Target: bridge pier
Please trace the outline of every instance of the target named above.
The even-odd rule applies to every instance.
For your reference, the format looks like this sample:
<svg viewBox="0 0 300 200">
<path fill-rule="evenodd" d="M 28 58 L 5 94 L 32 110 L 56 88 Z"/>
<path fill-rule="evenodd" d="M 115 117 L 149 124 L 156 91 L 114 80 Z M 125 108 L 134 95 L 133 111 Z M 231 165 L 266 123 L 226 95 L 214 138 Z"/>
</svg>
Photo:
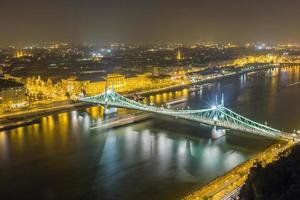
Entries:
<svg viewBox="0 0 300 200">
<path fill-rule="evenodd" d="M 215 125 L 211 132 L 211 138 L 214 139 L 218 139 L 218 138 L 223 136 L 226 135 L 226 130 L 224 129 L 217 129 Z"/>
<path fill-rule="evenodd" d="M 104 115 L 108 115 L 112 114 L 117 113 L 117 108 L 116 107 L 112 107 L 104 106 Z"/>
</svg>

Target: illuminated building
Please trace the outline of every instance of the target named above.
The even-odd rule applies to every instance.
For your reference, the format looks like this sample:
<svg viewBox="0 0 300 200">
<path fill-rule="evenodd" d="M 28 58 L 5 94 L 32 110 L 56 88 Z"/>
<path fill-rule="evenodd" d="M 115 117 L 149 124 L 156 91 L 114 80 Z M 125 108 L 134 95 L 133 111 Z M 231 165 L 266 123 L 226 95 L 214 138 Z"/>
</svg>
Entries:
<svg viewBox="0 0 300 200">
<path fill-rule="evenodd" d="M 4 75 L 3 68 L 4 67 L 0 66 L 0 77 L 3 77 Z"/>
<path fill-rule="evenodd" d="M 32 54 L 27 52 L 23 50 L 17 50 L 15 56 L 15 58 L 21 58 L 27 56 L 34 56 Z"/>
<path fill-rule="evenodd" d="M 87 95 L 93 95 L 101 93 L 104 91 L 106 85 L 106 81 L 100 81 L 96 82 L 88 82 L 85 86 L 85 91 Z"/>
<path fill-rule="evenodd" d="M 178 49 L 176 57 L 177 60 L 180 61 L 182 59 L 180 49 Z"/>
<path fill-rule="evenodd" d="M 48 97 L 49 94 L 55 94 L 55 93 L 52 89 L 48 88 L 47 89 L 48 85 L 39 77 L 37 78 L 33 77 L 31 78 L 27 78 L 25 84 L 29 97 L 35 97 L 37 96 L 42 97 L 40 96 Z M 48 83 L 49 85 L 49 82 Z"/>
<path fill-rule="evenodd" d="M 125 88 L 125 76 L 120 74 L 115 73 L 113 74 L 108 74 L 106 78 L 106 82 L 108 87 L 112 87 L 117 91 L 123 91 Z"/>
<path fill-rule="evenodd" d="M 73 91 L 69 91 L 67 89 L 69 85 L 69 84 L 67 80 L 63 80 L 60 82 L 55 84 L 49 79 L 46 81 L 42 80 L 39 76 L 38 78 L 33 77 L 31 78 L 27 78 L 25 84 L 27 92 L 29 98 L 39 98 L 37 99 L 60 97 L 64 97 L 68 91 L 70 93 L 68 94 L 72 94 Z"/>
<path fill-rule="evenodd" d="M 21 58 L 21 57 L 25 56 L 25 54 L 22 50 L 18 50 L 16 53 L 15 57 L 17 58 Z"/>
<path fill-rule="evenodd" d="M 24 107 L 26 104 L 26 91 L 25 87 L 21 84 L 16 82 L 2 79 L 0 79 L 0 111 L 9 110 L 15 108 Z"/>
<path fill-rule="evenodd" d="M 151 80 L 152 74 L 153 73 L 143 73 L 145 74 L 140 74 L 135 76 L 135 77 L 126 78 L 125 83 L 126 87 L 126 91 L 133 90 L 133 91 L 137 90 L 148 89 L 154 86 Z"/>
<path fill-rule="evenodd" d="M 270 54 L 266 55 L 256 56 L 248 56 L 236 59 L 233 61 L 233 65 L 238 66 L 243 66 L 247 64 L 258 63 L 279 63 L 286 62 L 286 58 L 283 56 L 277 56 Z"/>
<path fill-rule="evenodd" d="M 158 67 L 153 67 L 152 77 L 153 76 L 154 77 L 158 77 L 160 75 L 161 69 Z"/>
<path fill-rule="evenodd" d="M 66 79 L 62 79 L 61 82 L 61 86 L 63 91 L 64 91 L 69 95 L 78 95 L 82 93 L 84 89 L 84 85 L 88 82 L 84 81 L 79 81 L 74 77 L 73 77 Z"/>
<path fill-rule="evenodd" d="M 191 71 L 187 69 L 186 69 L 183 67 L 177 67 L 170 73 L 171 79 L 172 81 L 173 79 L 173 81 L 178 79 L 182 79 L 186 78 L 186 74 Z"/>
<path fill-rule="evenodd" d="M 51 101 L 61 100 L 67 97 L 75 98 L 79 96 L 86 95 L 93 95 L 98 94 L 103 92 L 106 86 L 110 87 L 114 87 L 117 92 L 134 92 L 155 89 L 161 88 L 183 83 L 190 80 L 186 80 L 186 73 L 194 70 L 192 69 L 181 67 L 173 67 L 167 70 L 163 70 L 162 68 L 157 67 L 153 69 L 153 72 L 149 72 L 141 74 L 131 77 L 125 77 L 125 75 L 115 73 L 106 75 L 105 80 L 101 81 L 94 82 L 88 81 L 81 81 L 76 79 L 76 77 L 71 77 L 67 79 L 62 79 L 59 81 L 54 83 L 51 79 L 43 80 L 39 77 L 35 78 L 36 77 L 26 78 L 25 85 L 28 96 L 28 98 L 32 101 L 47 99 Z"/>
</svg>

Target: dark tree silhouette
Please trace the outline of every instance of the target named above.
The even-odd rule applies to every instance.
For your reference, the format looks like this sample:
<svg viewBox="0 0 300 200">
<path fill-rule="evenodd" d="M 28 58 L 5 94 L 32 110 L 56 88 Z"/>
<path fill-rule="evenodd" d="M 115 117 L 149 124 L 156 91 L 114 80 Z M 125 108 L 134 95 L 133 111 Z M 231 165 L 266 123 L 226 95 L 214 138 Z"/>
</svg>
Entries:
<svg viewBox="0 0 300 200">
<path fill-rule="evenodd" d="M 256 167 L 254 167 L 250 170 L 250 174 L 248 179 L 245 184 L 242 188 L 240 194 L 240 199 L 245 200 L 296 200 L 300 199 L 300 146 L 297 145 L 291 152 L 288 156 L 283 156 L 277 161 L 268 165 L 264 168 L 258 163 Z"/>
</svg>

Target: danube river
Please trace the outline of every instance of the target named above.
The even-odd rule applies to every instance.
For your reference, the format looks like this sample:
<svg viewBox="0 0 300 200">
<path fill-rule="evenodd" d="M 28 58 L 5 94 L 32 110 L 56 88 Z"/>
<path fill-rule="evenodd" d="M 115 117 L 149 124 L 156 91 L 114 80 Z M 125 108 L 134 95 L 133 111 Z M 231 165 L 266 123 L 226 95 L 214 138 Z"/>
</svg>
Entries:
<svg viewBox="0 0 300 200">
<path fill-rule="evenodd" d="M 0 194 L 3 199 L 128 199 L 178 199 L 228 171 L 271 145 L 274 141 L 264 138 L 237 132 L 229 131 L 227 135 L 215 140 L 210 139 L 210 128 L 201 126 L 196 123 L 164 116 L 160 116 L 141 122 L 106 131 L 99 129 L 90 129 L 102 121 L 101 108 L 95 107 L 68 112 L 41 118 L 40 123 L 11 130 L 0 132 Z M 191 109 L 210 107 L 215 103 L 215 96 L 224 93 L 225 99 L 225 106 L 243 115 L 262 123 L 267 123 L 273 127 L 287 131 L 292 131 L 300 128 L 300 107 L 299 103 L 300 95 L 300 68 L 286 68 L 237 77 L 224 80 L 203 87 L 200 91 L 190 93 L 187 89 L 150 96 L 144 101 L 159 104 L 175 98 L 188 98 L 182 106 Z"/>
</svg>

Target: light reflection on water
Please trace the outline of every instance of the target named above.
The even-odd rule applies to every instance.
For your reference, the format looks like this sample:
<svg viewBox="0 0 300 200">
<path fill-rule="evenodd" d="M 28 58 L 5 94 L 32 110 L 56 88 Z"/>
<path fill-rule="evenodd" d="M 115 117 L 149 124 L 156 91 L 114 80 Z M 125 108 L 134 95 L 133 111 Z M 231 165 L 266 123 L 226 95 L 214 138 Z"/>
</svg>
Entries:
<svg viewBox="0 0 300 200">
<path fill-rule="evenodd" d="M 183 195 L 231 169 L 268 146 L 273 142 L 255 137 L 229 134 L 215 141 L 209 139 L 210 130 L 202 127 L 195 123 L 168 117 L 160 117 L 112 130 L 90 129 L 90 126 L 103 120 L 103 110 L 98 107 L 92 107 L 85 110 L 67 112 L 42 118 L 40 123 L 7 131 L 0 132 L 0 169 L 2 173 L 0 181 L 0 194 L 6 196 L 20 198 L 42 199 L 48 197 L 86 199 L 173 199 Z M 292 105 L 300 99 L 299 86 L 286 87 L 286 85 L 299 81 L 299 70 L 294 68 L 267 72 L 261 75 L 252 75 L 242 79 L 225 80 L 213 87 L 205 88 L 198 92 L 192 93 L 184 106 L 189 106 L 193 109 L 206 107 L 217 94 L 225 93 L 226 106 L 254 119 L 260 121 L 266 120 L 277 128 L 282 127 L 288 129 L 295 127 L 300 127 L 300 120 L 296 114 L 300 109 L 298 105 L 293 108 L 285 105 Z M 151 96 L 144 101 L 159 104 L 177 98 L 188 97 L 188 89 L 176 92 L 169 92 Z M 120 110 L 121 113 L 126 113 L 126 110 Z"/>
</svg>

